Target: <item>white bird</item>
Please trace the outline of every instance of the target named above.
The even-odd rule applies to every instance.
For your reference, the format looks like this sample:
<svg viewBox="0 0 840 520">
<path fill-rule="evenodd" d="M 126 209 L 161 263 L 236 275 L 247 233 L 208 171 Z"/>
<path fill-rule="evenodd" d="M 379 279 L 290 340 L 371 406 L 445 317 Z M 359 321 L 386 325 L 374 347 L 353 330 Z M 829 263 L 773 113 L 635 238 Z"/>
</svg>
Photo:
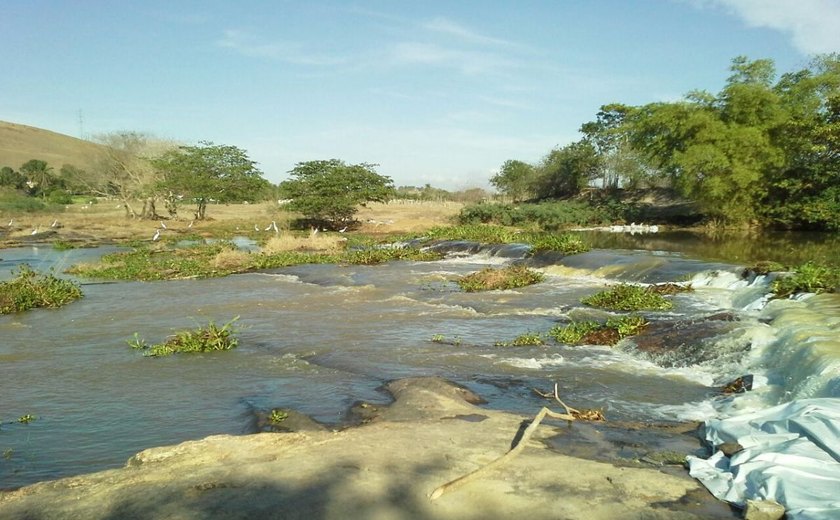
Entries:
<svg viewBox="0 0 840 520">
<path fill-rule="evenodd" d="M 259 227 L 255 224 L 254 223 L 254 227 L 255 231 L 260 231 Z"/>
<path fill-rule="evenodd" d="M 38 226 L 32 230 L 31 235 L 36 235 L 38 233 L 39 229 L 40 226 Z"/>
<path fill-rule="evenodd" d="M 338 233 L 343 233 L 347 230 L 348 226 L 346 226 L 338 231 L 340 232 Z"/>
<path fill-rule="evenodd" d="M 272 221 L 272 222 L 271 226 L 275 233 L 278 233 L 279 231 L 278 227 L 277 226 L 275 221 Z"/>
<path fill-rule="evenodd" d="M 188 226 L 188 228 L 192 228 L 194 221 L 191 221 Z"/>
<path fill-rule="evenodd" d="M 9 224 L 8 222 L 8 227 L 11 227 L 12 226 L 14 221 L 12 220 L 14 219 L 10 219 Z"/>
<path fill-rule="evenodd" d="M 58 223 L 57 219 L 55 219 L 53 223 L 51 225 L 52 229 L 53 228 L 57 227 Z"/>
<path fill-rule="evenodd" d="M 311 235 L 314 236 L 319 232 L 319 229 L 316 227 L 311 230 Z"/>
<path fill-rule="evenodd" d="M 160 221 L 161 228 L 163 229 L 167 229 L 167 227 L 163 221 Z"/>
<path fill-rule="evenodd" d="M 272 227 L 270 223 L 264 230 L 264 231 L 268 231 L 271 230 Z"/>
<path fill-rule="evenodd" d="M 153 241 L 157 241 L 159 239 L 160 235 L 160 229 L 156 229 L 155 232 L 155 233 L 152 239 Z"/>
</svg>

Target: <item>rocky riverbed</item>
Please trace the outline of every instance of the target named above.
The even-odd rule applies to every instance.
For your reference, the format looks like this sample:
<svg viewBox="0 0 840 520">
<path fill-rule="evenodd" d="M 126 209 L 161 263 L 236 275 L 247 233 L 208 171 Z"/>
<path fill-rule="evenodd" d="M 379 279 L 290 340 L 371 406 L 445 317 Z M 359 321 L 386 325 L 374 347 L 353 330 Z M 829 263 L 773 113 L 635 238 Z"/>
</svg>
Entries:
<svg viewBox="0 0 840 520">
<path fill-rule="evenodd" d="M 219 435 L 166 447 L 148 449 L 133 456 L 123 468 L 40 483 L 0 494 L 0 517 L 7 519 L 74 519 L 159 518 L 182 519 L 223 518 L 354 518 L 425 519 L 564 518 L 568 519 L 661 518 L 732 518 L 736 516 L 726 505 L 715 500 L 681 468 L 667 470 L 640 463 L 617 464 L 564 455 L 550 446 L 563 440 L 557 433 L 579 430 L 583 436 L 592 436 L 592 424 L 544 421 L 518 457 L 434 501 L 428 497 L 438 486 L 487 464 L 509 450 L 516 435 L 529 418 L 479 407 L 480 398 L 466 389 L 439 378 L 414 378 L 395 381 L 386 386 L 394 398 L 393 404 L 373 410 L 360 426 L 333 432 L 303 420 L 303 430 L 238 436 Z"/>
</svg>

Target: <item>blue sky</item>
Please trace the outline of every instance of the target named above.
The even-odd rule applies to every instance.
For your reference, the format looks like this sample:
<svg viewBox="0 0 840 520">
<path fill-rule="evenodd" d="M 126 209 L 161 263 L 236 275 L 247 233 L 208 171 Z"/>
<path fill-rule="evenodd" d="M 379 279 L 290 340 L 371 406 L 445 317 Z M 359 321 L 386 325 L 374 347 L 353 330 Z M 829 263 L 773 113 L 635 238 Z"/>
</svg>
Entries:
<svg viewBox="0 0 840 520">
<path fill-rule="evenodd" d="M 633 105 L 677 99 L 694 88 L 717 92 L 724 85 L 732 57 L 773 58 L 780 73 L 804 68 L 814 54 L 840 51 L 840 0 L 724 0 L 364 1 L 77 1 L 0 0 L 0 119 L 39 127 L 79 137 L 128 130 L 193 144 L 203 139 L 244 148 L 272 182 L 282 181 L 297 162 L 331 158 L 380 164 L 378 171 L 393 178 L 397 185 L 431 185 L 448 189 L 482 187 L 507 158 L 536 162 L 553 148 L 579 139 L 579 125 L 594 118 L 600 105 L 616 101 Z"/>
</svg>

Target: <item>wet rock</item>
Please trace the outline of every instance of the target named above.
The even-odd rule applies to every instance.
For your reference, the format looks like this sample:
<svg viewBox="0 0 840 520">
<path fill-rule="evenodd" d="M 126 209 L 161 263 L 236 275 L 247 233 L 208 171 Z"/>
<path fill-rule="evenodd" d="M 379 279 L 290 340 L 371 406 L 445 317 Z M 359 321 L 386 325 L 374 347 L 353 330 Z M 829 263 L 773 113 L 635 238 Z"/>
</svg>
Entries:
<svg viewBox="0 0 840 520">
<path fill-rule="evenodd" d="M 632 338 L 632 348 L 647 355 L 654 362 L 662 366 L 689 366 L 718 358 L 721 354 L 712 340 L 734 329 L 735 318 L 729 313 L 720 313 L 697 319 L 673 321 L 653 321 L 636 336 Z M 746 343 L 739 348 L 746 351 L 750 344 Z"/>
<path fill-rule="evenodd" d="M 723 386 L 721 391 L 725 394 L 744 393 L 752 390 L 753 384 L 753 375 L 747 375 L 736 378 L 735 380 L 728 382 Z"/>
<path fill-rule="evenodd" d="M 748 500 L 744 515 L 745 520 L 779 520 L 785 517 L 785 507 L 774 500 L 769 500 Z"/>
<path fill-rule="evenodd" d="M 728 442 L 718 445 L 717 449 L 723 452 L 727 457 L 731 457 L 744 449 L 743 446 L 736 442 Z"/>
<path fill-rule="evenodd" d="M 256 412 L 257 418 L 257 430 L 264 432 L 290 432 L 313 431 L 327 431 L 326 427 L 309 416 L 291 409 L 279 408 L 275 408 L 269 412 Z"/>
</svg>

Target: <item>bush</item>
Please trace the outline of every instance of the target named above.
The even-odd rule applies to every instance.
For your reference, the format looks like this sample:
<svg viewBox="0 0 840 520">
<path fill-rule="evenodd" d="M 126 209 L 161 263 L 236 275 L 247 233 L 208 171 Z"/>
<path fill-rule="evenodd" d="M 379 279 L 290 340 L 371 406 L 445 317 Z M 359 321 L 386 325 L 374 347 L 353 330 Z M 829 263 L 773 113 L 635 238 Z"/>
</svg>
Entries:
<svg viewBox="0 0 840 520">
<path fill-rule="evenodd" d="M 15 278 L 9 281 L 0 283 L 0 314 L 5 314 L 24 311 L 33 308 L 45 307 L 50 308 L 56 308 L 83 297 L 79 285 L 71 281 L 57 278 L 51 274 L 40 274 L 32 270 L 30 266 L 23 264 Z"/>
<path fill-rule="evenodd" d="M 520 265 L 516 265 L 499 269 L 487 268 L 477 272 L 466 275 L 457 280 L 457 284 L 466 292 L 473 292 L 491 290 L 500 290 L 511 289 L 531 285 L 541 281 L 545 278 L 543 274 Z"/>
<path fill-rule="evenodd" d="M 642 316 L 633 315 L 609 318 L 604 325 L 594 321 L 574 322 L 564 326 L 556 326 L 547 333 L 559 343 L 571 345 L 591 344 L 604 345 L 613 345 L 623 338 L 636 335 L 643 331 L 648 323 Z"/>
<path fill-rule="evenodd" d="M 647 287 L 625 284 L 620 284 L 608 290 L 597 293 L 581 300 L 582 304 L 611 310 L 626 311 L 649 310 L 667 310 L 672 308 L 673 304 L 655 291 Z"/>
<path fill-rule="evenodd" d="M 163 344 L 148 345 L 136 332 L 133 339 L 127 342 L 133 348 L 145 351 L 145 355 L 151 357 L 167 356 L 176 353 L 191 353 L 229 350 L 238 346 L 238 341 L 234 336 L 233 324 L 240 318 L 237 316 L 220 328 L 212 321 L 205 327 L 192 330 L 182 331 L 167 339 Z"/>
<path fill-rule="evenodd" d="M 840 269 L 809 262 L 794 268 L 792 274 L 784 275 L 773 282 L 771 289 L 777 297 L 785 297 L 798 292 L 808 292 L 812 293 L 835 292 L 840 288 Z"/>
</svg>

